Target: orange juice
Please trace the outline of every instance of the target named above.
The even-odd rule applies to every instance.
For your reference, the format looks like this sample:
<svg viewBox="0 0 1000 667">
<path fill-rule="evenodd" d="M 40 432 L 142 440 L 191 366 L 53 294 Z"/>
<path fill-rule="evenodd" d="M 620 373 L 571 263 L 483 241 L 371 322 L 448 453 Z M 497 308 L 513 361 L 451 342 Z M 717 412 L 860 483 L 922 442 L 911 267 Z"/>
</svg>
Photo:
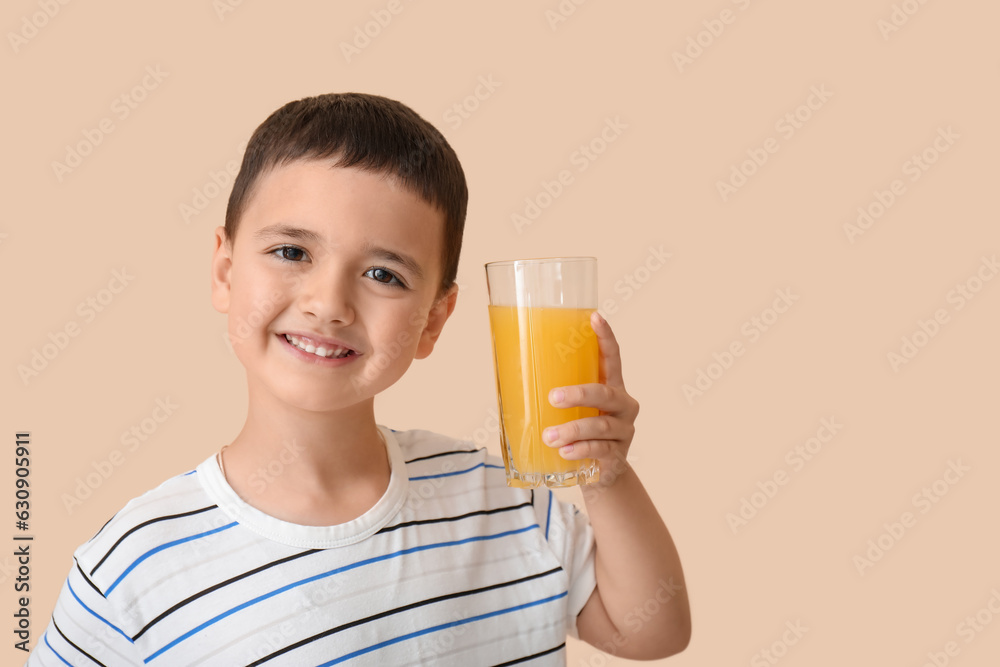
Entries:
<svg viewBox="0 0 1000 667">
<path fill-rule="evenodd" d="M 547 427 L 598 414 L 597 408 L 554 408 L 548 400 L 549 391 L 555 387 L 598 382 L 598 343 L 589 321 L 593 309 L 501 306 L 490 305 L 489 309 L 500 410 L 502 451 L 508 471 L 508 485 L 521 487 L 548 486 L 565 486 L 598 480 L 597 462 L 591 459 L 567 461 L 542 441 L 542 432 Z"/>
</svg>

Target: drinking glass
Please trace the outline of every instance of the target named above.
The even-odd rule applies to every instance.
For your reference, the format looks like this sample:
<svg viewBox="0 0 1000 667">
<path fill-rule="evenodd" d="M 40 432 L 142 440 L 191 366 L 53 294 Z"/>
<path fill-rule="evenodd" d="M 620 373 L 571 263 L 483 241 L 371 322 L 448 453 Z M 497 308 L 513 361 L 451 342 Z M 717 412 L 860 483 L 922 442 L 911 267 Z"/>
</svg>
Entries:
<svg viewBox="0 0 1000 667">
<path fill-rule="evenodd" d="M 524 488 L 572 486 L 599 480 L 598 462 L 592 459 L 567 460 L 542 441 L 542 432 L 548 427 L 599 414 L 596 408 L 583 407 L 555 408 L 548 401 L 549 391 L 555 387 L 598 382 L 598 342 L 590 323 L 590 315 L 597 307 L 597 259 L 592 257 L 562 257 L 491 262 L 486 264 L 492 344 L 499 405 L 501 446 L 509 486 Z"/>
</svg>

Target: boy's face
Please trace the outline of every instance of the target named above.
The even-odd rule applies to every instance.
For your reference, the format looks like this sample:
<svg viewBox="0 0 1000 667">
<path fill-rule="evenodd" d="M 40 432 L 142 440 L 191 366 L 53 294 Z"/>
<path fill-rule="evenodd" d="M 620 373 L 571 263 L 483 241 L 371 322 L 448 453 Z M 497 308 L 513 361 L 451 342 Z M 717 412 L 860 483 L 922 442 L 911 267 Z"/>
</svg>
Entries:
<svg viewBox="0 0 1000 667">
<path fill-rule="evenodd" d="M 440 212 L 386 176 L 349 168 L 332 167 L 330 161 L 296 161 L 267 173 L 257 183 L 232 245 L 227 242 L 222 226 L 216 232 L 216 246 L 212 264 L 212 298 L 215 309 L 228 314 L 229 332 L 236 354 L 247 370 L 251 391 L 264 391 L 275 399 L 306 410 L 328 411 L 346 408 L 371 398 L 400 379 L 413 359 L 427 357 L 455 304 L 457 288 L 439 298 L 444 220 Z"/>
</svg>

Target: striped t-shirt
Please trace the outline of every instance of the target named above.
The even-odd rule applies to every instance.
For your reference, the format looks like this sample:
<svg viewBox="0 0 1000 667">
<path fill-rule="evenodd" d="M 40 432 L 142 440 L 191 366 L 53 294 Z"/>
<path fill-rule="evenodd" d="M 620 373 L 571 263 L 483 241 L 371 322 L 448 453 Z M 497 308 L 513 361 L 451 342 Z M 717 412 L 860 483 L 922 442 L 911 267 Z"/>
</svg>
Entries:
<svg viewBox="0 0 1000 667">
<path fill-rule="evenodd" d="M 225 480 L 213 455 L 191 472 L 173 478 L 124 506 L 91 540 L 79 548 L 49 624 L 26 664 L 30 667 L 88 666 L 95 665 L 319 667 L 333 665 L 565 665 L 565 636 L 576 636 L 576 617 L 595 588 L 593 533 L 586 516 L 545 489 L 525 490 L 506 487 L 502 462 L 471 443 L 420 430 L 396 432 L 382 426 L 392 471 L 386 493 L 366 514 L 337 526 L 303 526 L 278 520 L 242 502 Z"/>
</svg>

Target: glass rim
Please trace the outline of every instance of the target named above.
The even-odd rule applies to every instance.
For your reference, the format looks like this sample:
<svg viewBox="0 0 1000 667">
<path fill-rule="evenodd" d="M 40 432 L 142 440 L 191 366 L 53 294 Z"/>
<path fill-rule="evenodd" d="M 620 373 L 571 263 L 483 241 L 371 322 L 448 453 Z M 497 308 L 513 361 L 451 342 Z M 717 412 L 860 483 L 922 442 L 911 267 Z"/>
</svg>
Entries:
<svg viewBox="0 0 1000 667">
<path fill-rule="evenodd" d="M 485 263 L 486 268 L 502 266 L 511 266 L 535 264 L 552 263 L 562 262 L 563 263 L 597 261 L 597 258 L 592 256 L 573 256 L 571 257 L 550 257 L 508 260 L 493 261 Z"/>
</svg>

